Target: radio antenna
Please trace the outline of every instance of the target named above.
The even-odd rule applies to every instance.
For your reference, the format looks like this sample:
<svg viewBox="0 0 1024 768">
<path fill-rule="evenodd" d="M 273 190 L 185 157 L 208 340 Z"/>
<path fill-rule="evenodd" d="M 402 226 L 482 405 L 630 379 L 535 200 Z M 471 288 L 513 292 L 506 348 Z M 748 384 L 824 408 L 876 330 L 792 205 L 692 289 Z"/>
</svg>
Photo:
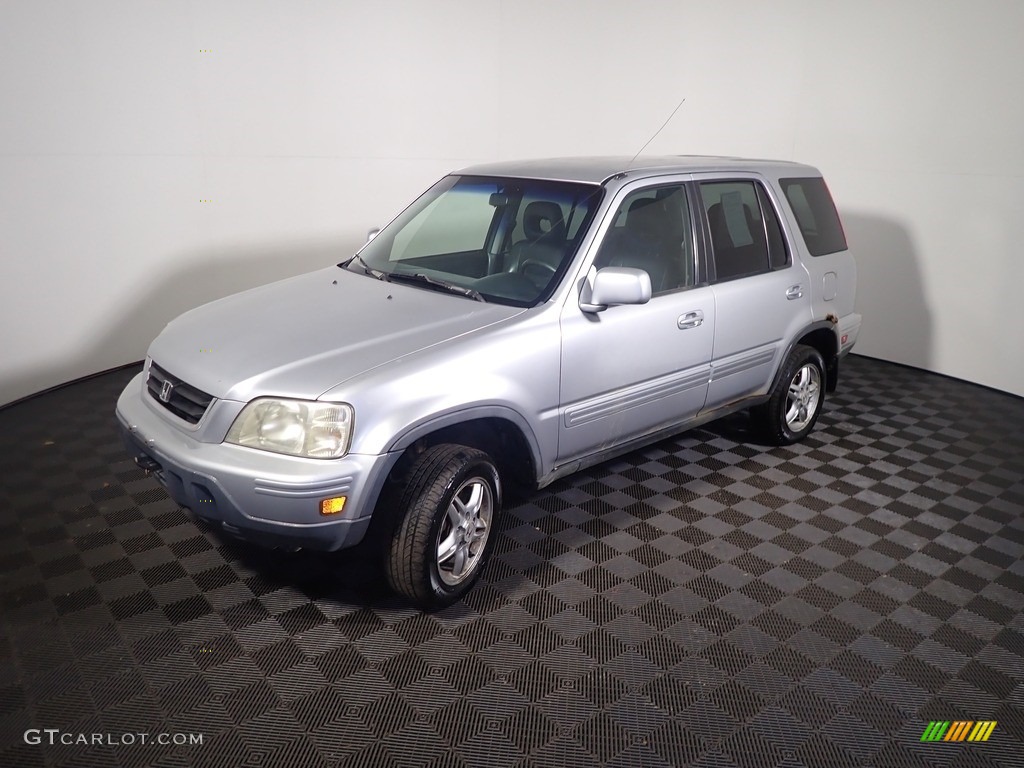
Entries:
<svg viewBox="0 0 1024 768">
<path fill-rule="evenodd" d="M 661 126 L 640 149 L 631 159 L 627 166 L 627 170 L 633 163 L 644 150 L 660 133 L 669 123 L 684 103 L 686 99 L 685 96 L 678 104 Z"/>
</svg>

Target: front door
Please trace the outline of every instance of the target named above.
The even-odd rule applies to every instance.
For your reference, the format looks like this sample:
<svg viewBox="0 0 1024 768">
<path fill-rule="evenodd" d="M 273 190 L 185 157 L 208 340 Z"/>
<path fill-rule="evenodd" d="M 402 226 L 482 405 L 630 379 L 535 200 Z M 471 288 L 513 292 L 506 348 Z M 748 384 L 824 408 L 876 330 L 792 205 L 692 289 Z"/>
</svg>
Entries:
<svg viewBox="0 0 1024 768">
<path fill-rule="evenodd" d="M 693 218 L 684 183 L 625 189 L 603 236 L 591 272 L 608 266 L 644 269 L 652 280 L 652 298 L 647 304 L 612 306 L 598 313 L 583 313 L 575 296 L 566 303 L 561 318 L 562 347 L 560 395 L 559 464 L 575 460 L 684 421 L 700 411 L 706 399 L 715 327 L 715 304 L 711 286 L 697 284 Z"/>
</svg>

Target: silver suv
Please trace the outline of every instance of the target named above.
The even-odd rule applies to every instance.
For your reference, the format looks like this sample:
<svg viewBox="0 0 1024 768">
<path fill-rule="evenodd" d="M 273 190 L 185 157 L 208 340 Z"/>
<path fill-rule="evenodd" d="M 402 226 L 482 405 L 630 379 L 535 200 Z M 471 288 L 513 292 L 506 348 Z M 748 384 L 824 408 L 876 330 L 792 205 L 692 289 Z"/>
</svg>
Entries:
<svg viewBox="0 0 1024 768">
<path fill-rule="evenodd" d="M 564 159 L 479 165 L 442 178 L 348 259 L 335 266 L 228 297 L 188 312 L 170 323 L 151 345 L 143 371 L 128 384 L 116 406 L 123 435 L 139 466 L 154 472 L 176 502 L 230 534 L 271 546 L 335 550 L 356 545 L 372 530 L 384 549 L 385 572 L 393 588 L 426 609 L 450 604 L 470 588 L 488 556 L 506 487 L 542 487 L 583 467 L 741 409 L 750 409 L 768 439 L 780 445 L 800 440 L 812 430 L 827 392 L 836 388 L 839 362 L 855 343 L 862 319 L 854 310 L 856 268 L 830 195 L 818 170 L 794 163 L 709 157 Z"/>
</svg>

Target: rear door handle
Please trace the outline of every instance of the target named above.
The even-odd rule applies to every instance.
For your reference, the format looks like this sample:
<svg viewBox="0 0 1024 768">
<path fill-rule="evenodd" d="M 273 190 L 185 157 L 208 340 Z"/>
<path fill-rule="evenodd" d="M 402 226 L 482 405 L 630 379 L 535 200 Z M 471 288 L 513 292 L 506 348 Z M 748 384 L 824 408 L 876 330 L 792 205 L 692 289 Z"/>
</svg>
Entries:
<svg viewBox="0 0 1024 768">
<path fill-rule="evenodd" d="M 788 288 L 786 292 L 786 296 L 788 300 L 794 300 L 802 298 L 803 294 L 802 285 L 797 284 L 792 286 Z"/>
<path fill-rule="evenodd" d="M 681 314 L 677 321 L 677 327 L 680 329 L 696 328 L 702 325 L 704 320 L 704 315 L 701 310 L 697 310 Z"/>
</svg>

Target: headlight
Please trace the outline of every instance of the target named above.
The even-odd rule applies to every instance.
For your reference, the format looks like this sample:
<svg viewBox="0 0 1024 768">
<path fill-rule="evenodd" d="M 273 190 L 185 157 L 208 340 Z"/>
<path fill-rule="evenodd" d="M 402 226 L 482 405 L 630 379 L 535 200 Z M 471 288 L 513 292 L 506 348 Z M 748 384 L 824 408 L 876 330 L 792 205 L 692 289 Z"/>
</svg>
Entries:
<svg viewBox="0 0 1024 768">
<path fill-rule="evenodd" d="M 229 443 L 279 453 L 310 458 L 334 459 L 345 455 L 349 447 L 354 413 L 352 407 L 346 404 L 303 401 L 268 398 L 260 398 L 249 403 L 236 418 L 224 440 Z"/>
</svg>

